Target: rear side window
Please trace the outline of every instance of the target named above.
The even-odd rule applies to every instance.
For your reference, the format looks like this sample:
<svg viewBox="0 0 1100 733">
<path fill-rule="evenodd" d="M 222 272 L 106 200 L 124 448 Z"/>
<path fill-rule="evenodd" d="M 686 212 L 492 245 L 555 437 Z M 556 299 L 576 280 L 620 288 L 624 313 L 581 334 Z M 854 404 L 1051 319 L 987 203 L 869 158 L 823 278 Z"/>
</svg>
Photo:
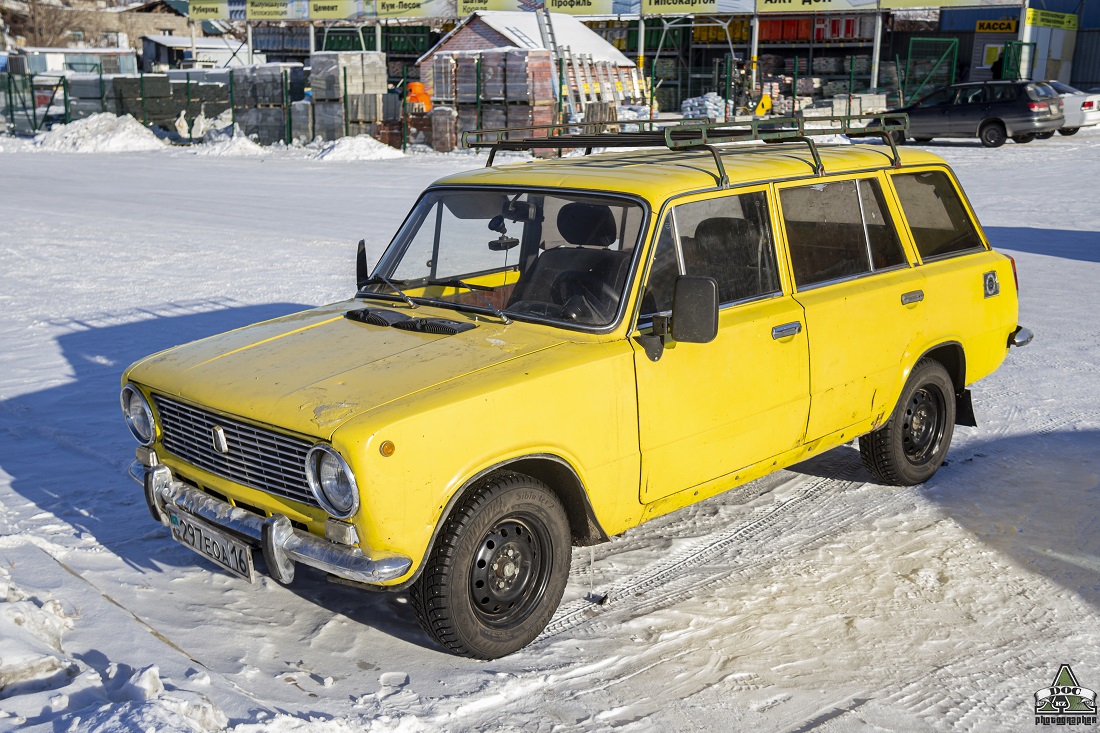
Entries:
<svg viewBox="0 0 1100 733">
<path fill-rule="evenodd" d="M 924 260 L 985 249 L 976 229 L 947 173 L 939 171 L 927 171 L 918 173 L 893 175 L 892 179 L 919 253 Z"/>
<path fill-rule="evenodd" d="M 877 181 L 868 179 L 831 182 L 781 190 L 780 196 L 795 281 L 800 288 L 820 283 L 863 275 L 873 271 L 907 264 L 901 245 L 889 216 Z"/>
<path fill-rule="evenodd" d="M 998 102 L 1015 101 L 1018 97 L 1018 90 L 1016 86 L 1012 84 L 993 84 L 988 87 L 990 101 Z"/>
</svg>

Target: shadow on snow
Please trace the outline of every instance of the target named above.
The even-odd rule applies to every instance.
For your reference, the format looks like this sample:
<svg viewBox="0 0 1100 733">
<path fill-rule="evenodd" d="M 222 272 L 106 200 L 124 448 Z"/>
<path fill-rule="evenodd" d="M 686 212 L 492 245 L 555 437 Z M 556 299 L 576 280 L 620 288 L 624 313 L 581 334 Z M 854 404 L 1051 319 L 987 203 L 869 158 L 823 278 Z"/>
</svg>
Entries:
<svg viewBox="0 0 1100 733">
<path fill-rule="evenodd" d="M 1000 227 L 983 227 L 990 242 L 995 249 L 1016 251 L 1044 255 L 1088 262 L 1100 262 L 1100 232 L 1090 231 L 1077 231 L 1020 227 Z"/>
</svg>

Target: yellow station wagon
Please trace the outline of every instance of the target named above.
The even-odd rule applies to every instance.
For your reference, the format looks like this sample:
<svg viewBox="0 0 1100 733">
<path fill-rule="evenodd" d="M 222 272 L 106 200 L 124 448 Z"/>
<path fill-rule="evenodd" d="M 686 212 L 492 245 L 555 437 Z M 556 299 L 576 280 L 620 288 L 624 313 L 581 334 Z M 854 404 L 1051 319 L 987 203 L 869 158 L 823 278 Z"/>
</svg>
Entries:
<svg viewBox="0 0 1100 733">
<path fill-rule="evenodd" d="M 268 575 L 289 584 L 299 562 L 365 588 L 408 591 L 423 629 L 449 652 L 492 659 L 526 646 L 541 632 L 558 606 L 568 577 L 571 547 L 603 542 L 627 529 L 858 438 L 864 464 L 879 483 L 909 485 L 931 478 L 945 458 L 955 423 L 975 424 L 968 385 L 997 369 L 1011 345 L 1026 345 L 1032 334 L 1018 326 L 1015 264 L 991 249 L 951 169 L 936 155 L 887 145 L 818 145 L 799 119 L 770 125 L 683 125 L 635 132 L 564 134 L 556 127 L 527 138 L 482 137 L 471 146 L 493 147 L 488 167 L 442 179 L 423 193 L 372 272 L 360 248 L 355 297 L 181 346 L 140 360 L 123 375 L 122 407 L 140 446 L 130 473 L 143 484 L 150 511 L 180 541 L 232 573 L 254 580 L 254 550 L 260 549 Z M 494 166 L 498 149 L 610 146 L 638 149 Z M 827 132 L 856 132 L 849 119 Z"/>
</svg>

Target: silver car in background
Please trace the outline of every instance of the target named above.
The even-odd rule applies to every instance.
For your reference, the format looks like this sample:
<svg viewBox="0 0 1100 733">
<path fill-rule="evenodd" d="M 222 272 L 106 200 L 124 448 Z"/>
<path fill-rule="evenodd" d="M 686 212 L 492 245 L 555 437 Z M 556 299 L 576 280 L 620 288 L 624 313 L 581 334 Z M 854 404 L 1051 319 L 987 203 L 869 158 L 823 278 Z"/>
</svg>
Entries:
<svg viewBox="0 0 1100 733">
<path fill-rule="evenodd" d="M 1063 103 L 1064 124 L 1056 131 L 1063 135 L 1073 135 L 1082 127 L 1093 126 L 1100 123 L 1100 93 L 1087 93 L 1059 81 L 1045 81 L 1060 97 Z M 1050 138 L 1055 133 L 1051 131 L 1038 134 L 1037 137 L 1044 139 Z"/>
</svg>

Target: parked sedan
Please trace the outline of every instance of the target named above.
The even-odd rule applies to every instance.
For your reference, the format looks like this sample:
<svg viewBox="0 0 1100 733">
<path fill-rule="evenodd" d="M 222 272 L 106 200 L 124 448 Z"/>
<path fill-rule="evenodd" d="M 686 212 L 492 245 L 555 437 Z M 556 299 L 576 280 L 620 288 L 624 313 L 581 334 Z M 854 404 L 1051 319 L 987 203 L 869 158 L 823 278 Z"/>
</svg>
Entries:
<svg viewBox="0 0 1100 733">
<path fill-rule="evenodd" d="M 1018 143 L 1029 143 L 1042 133 L 1052 133 L 1064 125 L 1062 101 L 1057 92 L 1046 83 L 1022 81 L 992 81 L 951 85 L 936 90 L 910 104 L 890 111 L 907 113 L 909 117 L 908 136 L 919 142 L 926 142 L 937 137 L 977 137 L 985 147 L 1000 147 L 1009 137 Z M 903 142 L 906 134 L 897 130 L 892 133 L 896 142 Z"/>
<path fill-rule="evenodd" d="M 1047 81 L 1046 83 L 1061 97 L 1063 104 L 1064 124 L 1057 131 L 1063 135 L 1073 135 L 1082 127 L 1097 125 L 1100 121 L 1100 94 L 1083 92 L 1073 87 L 1058 81 Z M 1053 131 L 1038 134 L 1037 137 L 1045 139 L 1053 136 Z"/>
</svg>

